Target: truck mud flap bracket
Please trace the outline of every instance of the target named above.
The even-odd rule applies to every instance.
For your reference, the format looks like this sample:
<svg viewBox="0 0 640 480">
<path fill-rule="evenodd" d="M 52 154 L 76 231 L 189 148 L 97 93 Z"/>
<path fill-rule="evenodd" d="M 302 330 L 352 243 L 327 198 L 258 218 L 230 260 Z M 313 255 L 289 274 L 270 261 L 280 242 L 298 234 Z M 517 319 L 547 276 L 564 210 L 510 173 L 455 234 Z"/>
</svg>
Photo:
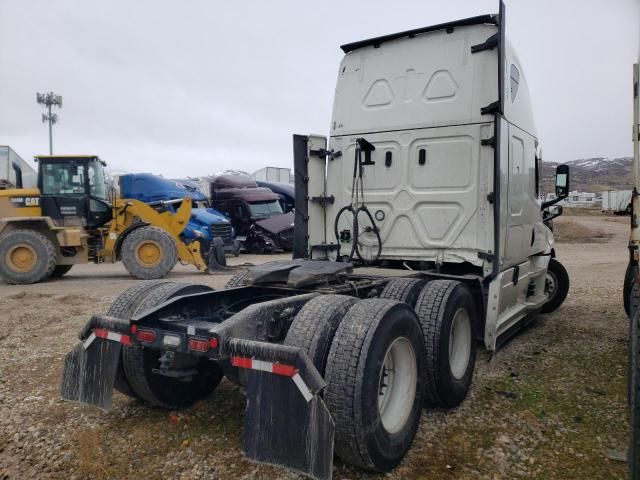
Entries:
<svg viewBox="0 0 640 480">
<path fill-rule="evenodd" d="M 245 454 L 254 461 L 276 465 L 297 471 L 319 480 L 328 480 L 332 477 L 333 447 L 335 425 L 327 408 L 319 393 L 326 384 L 307 355 L 300 348 L 245 340 L 234 339 L 228 344 L 233 366 L 247 370 L 247 405 L 244 422 L 243 445 Z"/>
</svg>

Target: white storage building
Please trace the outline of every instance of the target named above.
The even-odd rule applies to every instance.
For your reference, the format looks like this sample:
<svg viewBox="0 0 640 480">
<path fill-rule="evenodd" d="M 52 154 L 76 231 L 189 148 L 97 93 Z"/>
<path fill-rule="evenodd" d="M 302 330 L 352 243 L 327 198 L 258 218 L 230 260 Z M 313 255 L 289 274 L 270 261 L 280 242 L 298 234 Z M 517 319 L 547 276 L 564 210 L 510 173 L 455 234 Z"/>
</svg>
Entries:
<svg viewBox="0 0 640 480">
<path fill-rule="evenodd" d="M 13 149 L 7 146 L 0 146 L 0 189 L 13 188 L 32 188 L 37 186 L 37 173 L 33 167 L 26 161 L 21 158 Z"/>
</svg>

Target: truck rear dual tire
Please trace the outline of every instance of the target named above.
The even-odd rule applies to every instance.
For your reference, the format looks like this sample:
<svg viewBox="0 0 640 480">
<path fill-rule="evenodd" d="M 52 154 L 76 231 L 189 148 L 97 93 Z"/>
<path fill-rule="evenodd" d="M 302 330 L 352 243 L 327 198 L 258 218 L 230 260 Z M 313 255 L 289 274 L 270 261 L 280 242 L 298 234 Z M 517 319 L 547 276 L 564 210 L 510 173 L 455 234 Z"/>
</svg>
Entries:
<svg viewBox="0 0 640 480">
<path fill-rule="evenodd" d="M 418 298 L 421 292 L 427 283 L 427 280 L 414 278 L 398 278 L 389 281 L 380 294 L 378 298 L 383 298 L 400 301 L 407 304 L 412 307 L 415 307 Z"/>
<path fill-rule="evenodd" d="M 635 479 L 640 478 L 640 330 L 637 301 L 640 287 L 633 280 L 633 270 L 630 264 L 628 270 L 631 277 L 629 284 L 629 290 L 628 294 L 624 299 L 629 298 L 630 331 L 629 354 L 628 391 L 628 398 L 630 409 L 629 415 L 631 432 L 628 453 L 628 461 L 630 469 L 630 478 Z"/>
<path fill-rule="evenodd" d="M 161 228 L 150 226 L 144 226 L 134 230 L 124 239 L 121 250 L 121 256 L 124 266 L 130 274 L 140 279 L 148 280 L 164 278 L 171 271 L 177 262 L 178 258 L 176 243 L 172 236 Z"/>
<path fill-rule="evenodd" d="M 240 287 L 245 285 L 244 281 L 247 275 L 248 275 L 248 271 L 244 271 L 234 275 L 234 276 L 229 279 L 225 285 L 225 289 Z"/>
<path fill-rule="evenodd" d="M 328 355 L 336 331 L 342 319 L 352 306 L 358 302 L 359 298 L 341 295 L 321 295 L 308 302 L 299 312 L 294 319 L 284 341 L 285 345 L 295 346 L 303 349 L 307 354 L 320 374 L 324 375 Z"/>
<path fill-rule="evenodd" d="M 174 378 L 158 374 L 152 370 L 160 368 L 160 351 L 137 346 L 123 346 L 122 363 L 126 379 L 132 391 L 140 398 L 152 405 L 167 409 L 181 409 L 191 407 L 196 401 L 208 397 L 215 389 L 223 377 L 223 373 L 218 364 L 207 359 L 176 353 L 174 366 L 183 369 L 193 369 L 198 372 L 189 377 L 181 378 Z M 151 289 L 138 306 L 137 311 L 141 312 L 157 306 L 176 296 L 211 291 L 210 287 L 195 284 L 167 282 Z"/>
<path fill-rule="evenodd" d="M 216 388 L 222 377 L 222 372 L 216 363 L 206 360 L 197 361 L 195 366 L 201 373 L 189 381 L 183 382 L 153 373 L 153 368 L 157 365 L 160 352 L 136 346 L 123 346 L 121 357 L 116 373 L 115 388 L 122 393 L 131 397 L 144 400 L 153 405 L 170 409 L 186 408 L 198 400 L 206 397 Z M 129 319 L 142 312 L 178 295 L 210 291 L 207 286 L 159 280 L 138 282 L 124 292 L 115 301 L 106 314 L 122 318 Z"/>
<path fill-rule="evenodd" d="M 365 469 L 377 471 L 389 471 L 399 463 L 409 449 L 416 433 L 424 400 L 424 383 L 420 367 L 424 363 L 426 354 L 418 319 L 413 309 L 404 303 L 385 299 L 367 299 L 355 303 L 344 316 L 335 334 L 328 356 L 325 375 L 327 386 L 324 399 L 335 422 L 335 453 L 346 462 Z"/>
<path fill-rule="evenodd" d="M 138 312 L 140 305 L 144 300 L 150 291 L 164 284 L 169 283 L 169 281 L 155 280 L 149 281 L 141 281 L 137 282 L 119 295 L 114 301 L 106 313 L 110 316 L 129 320 Z M 117 391 L 133 398 L 140 398 L 131 388 L 125 375 L 122 363 L 122 352 L 120 358 L 116 372 L 114 387 Z"/>
<path fill-rule="evenodd" d="M 423 289 L 416 303 L 415 309 L 420 321 L 427 353 L 424 368 L 426 379 L 426 399 L 429 404 L 450 408 L 459 405 L 466 397 L 471 385 L 476 355 L 476 345 L 474 333 L 476 322 L 476 309 L 471 292 L 463 283 L 453 280 L 433 280 Z"/>
<path fill-rule="evenodd" d="M 56 264 L 56 249 L 54 243 L 46 236 L 38 231 L 25 229 L 19 229 L 8 232 L 0 238 L 0 277 L 10 284 L 31 284 L 40 282 L 48 278 L 54 271 Z"/>
</svg>

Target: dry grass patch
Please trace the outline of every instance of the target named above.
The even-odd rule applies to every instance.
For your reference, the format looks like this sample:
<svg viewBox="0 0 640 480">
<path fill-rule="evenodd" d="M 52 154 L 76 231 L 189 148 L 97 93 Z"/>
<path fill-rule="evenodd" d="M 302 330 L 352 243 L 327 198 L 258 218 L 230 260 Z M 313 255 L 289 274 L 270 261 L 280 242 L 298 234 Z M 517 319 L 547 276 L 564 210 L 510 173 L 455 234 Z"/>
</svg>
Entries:
<svg viewBox="0 0 640 480">
<path fill-rule="evenodd" d="M 554 222 L 554 239 L 559 242 L 566 243 L 604 243 L 613 235 L 600 229 L 588 227 L 577 220 L 565 218 L 561 221 Z"/>
<path fill-rule="evenodd" d="M 602 211 L 600 205 L 595 207 L 563 207 L 563 215 L 568 216 L 597 216 L 602 215 Z"/>
<path fill-rule="evenodd" d="M 96 429 L 92 429 L 78 432 L 77 435 L 78 446 L 77 451 L 77 463 L 78 471 L 82 476 L 96 479 L 97 480 L 105 480 L 112 477 L 118 472 L 111 469 L 105 468 L 103 456 L 104 452 L 102 446 L 102 432 Z"/>
</svg>

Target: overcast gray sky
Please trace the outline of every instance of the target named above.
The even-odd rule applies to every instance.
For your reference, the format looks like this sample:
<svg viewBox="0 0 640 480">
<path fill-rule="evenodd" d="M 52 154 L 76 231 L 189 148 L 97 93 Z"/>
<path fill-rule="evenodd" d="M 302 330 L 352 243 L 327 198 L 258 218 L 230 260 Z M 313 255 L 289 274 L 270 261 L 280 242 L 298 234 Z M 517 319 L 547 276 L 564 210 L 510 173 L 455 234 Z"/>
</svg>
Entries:
<svg viewBox="0 0 640 480">
<path fill-rule="evenodd" d="M 375 36 L 486 13 L 498 12 L 498 0 L 334 1 L 172 1 L 0 0 L 0 143 L 12 146 L 24 159 L 48 151 L 47 129 L 40 121 L 42 109 L 35 101 L 35 93 L 52 90 L 65 98 L 54 133 L 54 153 L 97 153 L 114 169 L 159 173 L 169 176 L 201 175 L 229 168 L 253 171 L 265 165 L 291 166 L 292 133 L 328 133 L 337 68 L 341 57 L 340 44 Z M 530 85 L 537 126 L 546 161 L 561 161 L 596 156 L 631 156 L 631 64 L 638 60 L 640 13 L 639 0 L 507 0 L 507 33 L 518 52 Z"/>
</svg>

